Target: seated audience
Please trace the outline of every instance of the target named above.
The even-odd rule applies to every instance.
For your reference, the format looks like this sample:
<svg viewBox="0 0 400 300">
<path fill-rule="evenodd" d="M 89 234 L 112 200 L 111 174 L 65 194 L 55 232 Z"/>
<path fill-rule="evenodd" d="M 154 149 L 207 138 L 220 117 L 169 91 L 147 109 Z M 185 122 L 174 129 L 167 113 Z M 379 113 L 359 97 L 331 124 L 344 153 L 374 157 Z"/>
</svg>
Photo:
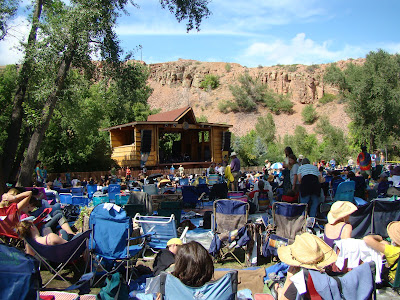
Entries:
<svg viewBox="0 0 400 300">
<path fill-rule="evenodd" d="M 352 213 L 357 210 L 357 207 L 352 203 L 348 201 L 337 201 L 333 203 L 327 217 L 328 217 L 328 224 L 325 225 L 324 237 L 324 241 L 331 247 L 333 247 L 334 241 L 342 239 L 351 238 L 352 226 L 349 222 L 349 218 Z"/>
<path fill-rule="evenodd" d="M 285 299 L 294 300 L 297 296 L 297 289 L 291 279 L 292 276 L 299 272 L 301 268 L 317 270 L 318 271 L 323 271 L 325 267 L 329 266 L 336 261 L 337 255 L 330 246 L 326 244 L 323 240 L 312 234 L 308 233 L 304 233 L 296 236 L 295 241 L 292 245 L 284 246 L 278 248 L 278 256 L 280 260 L 290 266 L 287 275 L 283 288 L 276 284 L 275 289 L 277 292 L 278 299 Z M 306 299 L 310 298 L 308 290 L 305 295 Z"/>
<path fill-rule="evenodd" d="M 366 244 L 373 249 L 379 252 L 386 257 L 387 264 L 385 269 L 389 272 L 382 271 L 382 279 L 388 281 L 392 283 L 394 280 L 400 254 L 400 221 L 396 221 L 388 224 L 387 229 L 388 234 L 391 240 L 392 244 L 390 244 L 386 241 L 384 241 L 382 237 L 378 235 L 368 235 L 363 238 Z M 385 278 L 385 273 L 387 274 L 387 278 Z"/>
<path fill-rule="evenodd" d="M 165 249 L 160 250 L 156 256 L 153 265 L 153 272 L 155 276 L 159 275 L 160 272 L 166 270 L 172 266 L 175 262 L 175 257 L 179 249 L 181 245 L 182 247 L 182 242 L 183 241 L 178 238 L 171 238 L 167 243 L 167 248 Z"/>
<path fill-rule="evenodd" d="M 175 269 L 172 274 L 179 279 L 183 283 L 188 286 L 193 287 L 199 287 L 203 285 L 211 280 L 214 272 L 214 267 L 212 259 L 209 253 L 202 245 L 194 241 L 192 241 L 179 247 L 175 260 Z"/>
</svg>

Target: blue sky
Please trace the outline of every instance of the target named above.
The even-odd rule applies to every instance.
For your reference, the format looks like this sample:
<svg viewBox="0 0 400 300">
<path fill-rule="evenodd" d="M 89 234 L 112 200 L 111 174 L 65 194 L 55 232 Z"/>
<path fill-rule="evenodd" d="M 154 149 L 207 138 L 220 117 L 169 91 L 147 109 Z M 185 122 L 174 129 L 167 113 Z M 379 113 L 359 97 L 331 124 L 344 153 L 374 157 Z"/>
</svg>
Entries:
<svg viewBox="0 0 400 300">
<path fill-rule="evenodd" d="M 255 67 L 259 65 L 268 66 L 279 64 L 312 64 L 327 63 L 344 59 L 364 57 L 369 52 L 381 48 L 391 53 L 400 53 L 400 19 L 398 15 L 400 11 L 400 0 L 366 0 L 362 1 L 326 0 L 214 0 L 208 5 L 213 14 L 207 19 L 203 20 L 200 32 L 194 31 L 187 33 L 185 23 L 178 23 L 168 10 L 163 10 L 157 0 L 137 0 L 139 8 L 128 6 L 129 16 L 120 17 L 116 30 L 120 38 L 122 47 L 126 51 L 136 50 L 135 59 L 142 59 L 147 63 L 174 61 L 180 58 L 207 61 L 238 63 L 244 66 Z M 9 49 L 17 42 L 18 34 L 26 35 L 28 29 L 23 27 L 24 19 L 22 15 L 14 20 L 13 34 L 5 41 L 0 42 L 0 64 L 17 63 L 22 55 L 14 49 Z M 137 50 L 140 44 L 143 50 Z"/>
</svg>

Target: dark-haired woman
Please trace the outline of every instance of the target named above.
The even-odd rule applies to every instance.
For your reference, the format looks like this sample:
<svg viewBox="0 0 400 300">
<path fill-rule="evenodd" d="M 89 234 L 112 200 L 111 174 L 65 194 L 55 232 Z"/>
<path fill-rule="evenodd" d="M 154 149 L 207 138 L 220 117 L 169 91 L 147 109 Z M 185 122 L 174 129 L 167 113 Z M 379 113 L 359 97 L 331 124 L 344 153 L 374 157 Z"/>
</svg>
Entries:
<svg viewBox="0 0 400 300">
<path fill-rule="evenodd" d="M 213 275 L 214 271 L 214 267 L 212 259 L 210 255 L 206 249 L 200 244 L 197 242 L 193 241 L 188 243 L 181 246 L 176 256 L 175 261 L 175 269 L 172 274 L 179 279 L 183 283 L 188 286 L 195 287 L 199 287 L 210 281 Z"/>
</svg>

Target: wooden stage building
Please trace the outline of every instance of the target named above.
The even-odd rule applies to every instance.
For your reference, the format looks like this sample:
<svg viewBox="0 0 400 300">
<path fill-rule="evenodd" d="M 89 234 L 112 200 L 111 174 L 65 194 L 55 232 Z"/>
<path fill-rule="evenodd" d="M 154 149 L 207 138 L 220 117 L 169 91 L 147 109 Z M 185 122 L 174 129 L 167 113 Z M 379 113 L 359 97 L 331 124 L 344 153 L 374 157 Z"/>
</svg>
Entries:
<svg viewBox="0 0 400 300">
<path fill-rule="evenodd" d="M 147 121 L 129 123 L 102 129 L 110 132 L 110 142 L 112 149 L 112 157 L 120 167 L 126 167 L 139 168 L 145 166 L 149 169 L 162 169 L 168 166 L 181 164 L 186 168 L 208 167 L 211 162 L 219 163 L 229 158 L 231 134 L 228 129 L 233 125 L 220 124 L 201 122 L 197 122 L 192 107 L 184 107 L 182 108 L 149 116 Z"/>
</svg>

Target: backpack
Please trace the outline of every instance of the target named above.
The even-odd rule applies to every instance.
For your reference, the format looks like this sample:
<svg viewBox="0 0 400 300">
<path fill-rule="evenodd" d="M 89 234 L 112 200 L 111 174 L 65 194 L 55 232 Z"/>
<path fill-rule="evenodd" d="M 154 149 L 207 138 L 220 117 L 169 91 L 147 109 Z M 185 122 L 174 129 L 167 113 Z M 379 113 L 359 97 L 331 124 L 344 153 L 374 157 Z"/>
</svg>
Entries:
<svg viewBox="0 0 400 300">
<path fill-rule="evenodd" d="M 125 281 L 120 273 L 117 272 L 106 278 L 106 284 L 100 291 L 96 298 L 98 300 L 125 300 L 129 298 L 129 288 Z"/>
</svg>

